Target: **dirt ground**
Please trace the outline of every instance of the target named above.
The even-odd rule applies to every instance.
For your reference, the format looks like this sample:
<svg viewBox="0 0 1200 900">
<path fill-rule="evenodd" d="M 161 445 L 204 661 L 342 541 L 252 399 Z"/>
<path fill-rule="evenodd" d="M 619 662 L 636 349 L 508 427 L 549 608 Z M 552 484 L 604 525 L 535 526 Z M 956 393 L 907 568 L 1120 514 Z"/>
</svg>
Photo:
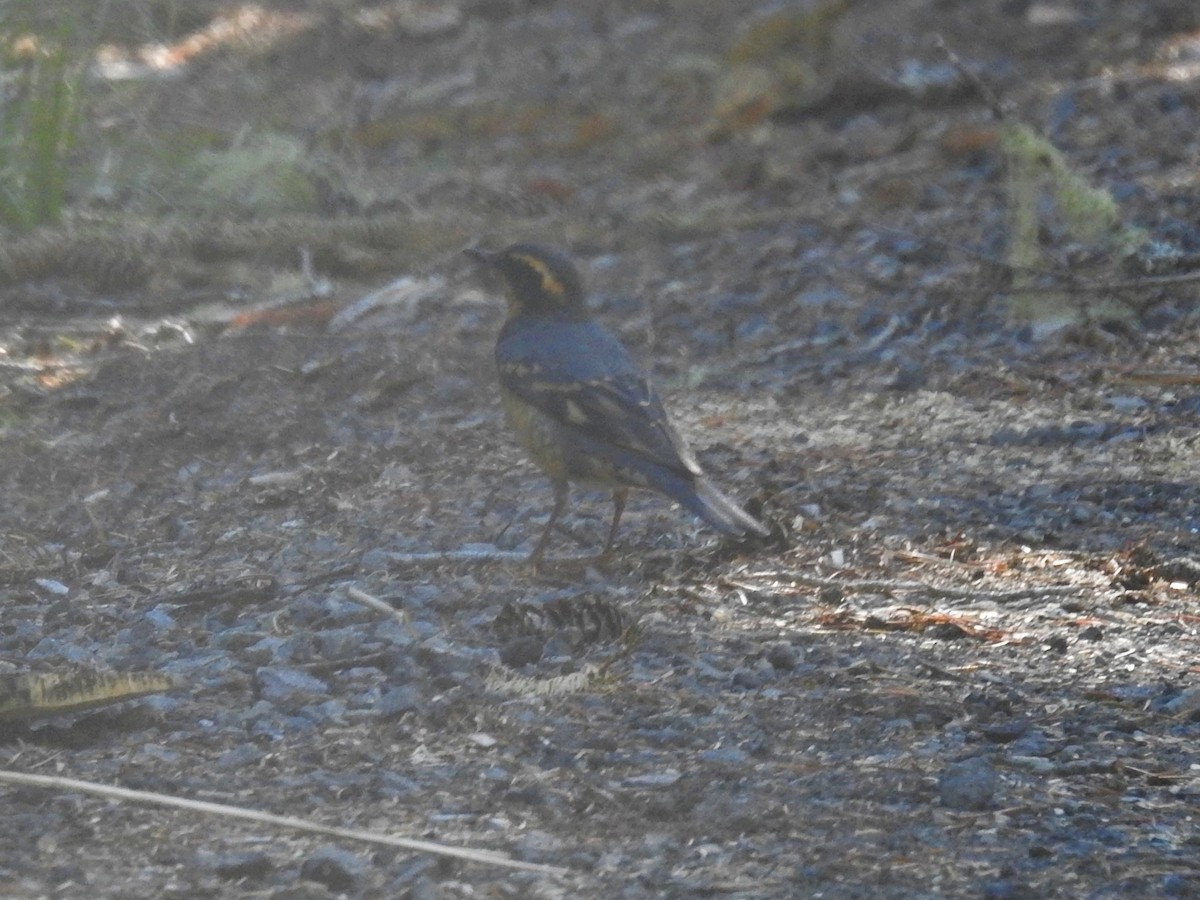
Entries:
<svg viewBox="0 0 1200 900">
<path fill-rule="evenodd" d="M 199 5 L 175 76 L 95 88 L 96 147 L 159 146 L 186 128 L 234 136 L 255 128 L 295 136 L 323 166 L 314 208 L 156 211 L 135 184 L 109 201 L 159 230 L 219 219 L 280 227 L 410 214 L 421 237 L 382 255 L 297 239 L 274 251 L 156 260 L 131 284 L 49 273 L 0 288 L 0 673 L 87 671 L 168 674 L 173 690 L 76 715 L 0 723 L 0 769 L 80 779 L 488 851 L 562 871 L 522 871 L 205 815 L 0 782 L 0 897 L 1175 897 L 1200 896 L 1200 327 L 1190 273 L 1200 248 L 1200 17 L 1189 2 L 859 2 L 812 18 L 780 4 L 466 0 L 456 3 Z M 490 355 L 504 312 L 460 250 L 529 238 L 566 244 L 581 262 L 596 311 L 651 369 L 678 424 L 713 477 L 774 527 L 772 539 L 729 544 L 659 496 L 631 500 L 614 558 L 595 560 L 610 515 L 606 496 L 582 488 L 542 570 L 523 563 L 550 509 L 550 487 L 505 432 Z M 1148 237 L 1133 259 L 1089 247 L 1048 209 L 1040 230 L 1046 267 L 1031 288 L 1072 298 L 1065 310 L 1017 309 L 1009 270 L 1012 188 L 980 80 L 1006 111 L 1045 136 Z"/>
</svg>

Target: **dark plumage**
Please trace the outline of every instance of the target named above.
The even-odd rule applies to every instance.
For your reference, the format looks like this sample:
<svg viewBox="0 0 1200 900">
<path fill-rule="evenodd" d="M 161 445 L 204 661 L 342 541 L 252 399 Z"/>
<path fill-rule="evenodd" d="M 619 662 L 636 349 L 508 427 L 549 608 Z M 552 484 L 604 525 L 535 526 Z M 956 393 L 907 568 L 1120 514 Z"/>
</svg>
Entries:
<svg viewBox="0 0 1200 900">
<path fill-rule="evenodd" d="M 673 426 L 649 380 L 638 370 L 617 338 L 587 315 L 581 277 L 571 261 L 559 250 L 535 244 L 516 244 L 493 254 L 473 249 L 470 253 L 500 274 L 506 286 L 509 314 L 496 343 L 495 353 L 502 398 L 508 419 L 520 443 L 550 478 L 554 492 L 554 509 L 530 559 L 540 561 L 553 527 L 568 503 L 570 481 L 596 482 L 613 487 L 614 514 L 605 551 L 612 547 L 629 488 L 650 489 L 673 499 L 725 535 L 768 534 L 768 529 L 718 490 L 705 475 Z"/>
</svg>

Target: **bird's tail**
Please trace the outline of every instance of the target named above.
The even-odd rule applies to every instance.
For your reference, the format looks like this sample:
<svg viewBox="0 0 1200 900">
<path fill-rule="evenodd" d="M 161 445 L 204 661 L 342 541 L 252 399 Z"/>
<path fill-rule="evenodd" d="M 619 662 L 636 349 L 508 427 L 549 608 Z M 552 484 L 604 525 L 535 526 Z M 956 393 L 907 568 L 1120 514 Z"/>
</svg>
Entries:
<svg viewBox="0 0 1200 900">
<path fill-rule="evenodd" d="M 697 476 L 692 490 L 676 495 L 675 499 L 692 512 L 716 529 L 726 535 L 735 537 L 744 536 L 751 533 L 766 537 L 771 531 L 764 525 L 744 510 L 733 500 L 722 492 L 704 476 Z"/>
</svg>

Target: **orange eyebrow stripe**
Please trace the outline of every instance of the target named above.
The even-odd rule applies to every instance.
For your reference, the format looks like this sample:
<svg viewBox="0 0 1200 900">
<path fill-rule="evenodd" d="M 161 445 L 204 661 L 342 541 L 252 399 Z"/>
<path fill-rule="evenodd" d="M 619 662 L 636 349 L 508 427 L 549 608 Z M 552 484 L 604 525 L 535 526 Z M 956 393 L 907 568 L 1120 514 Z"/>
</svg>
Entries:
<svg viewBox="0 0 1200 900">
<path fill-rule="evenodd" d="M 543 290 L 554 295 L 560 295 L 564 293 L 564 286 L 545 263 L 536 257 L 526 254 L 518 254 L 511 257 L 523 262 L 541 276 Z"/>
</svg>

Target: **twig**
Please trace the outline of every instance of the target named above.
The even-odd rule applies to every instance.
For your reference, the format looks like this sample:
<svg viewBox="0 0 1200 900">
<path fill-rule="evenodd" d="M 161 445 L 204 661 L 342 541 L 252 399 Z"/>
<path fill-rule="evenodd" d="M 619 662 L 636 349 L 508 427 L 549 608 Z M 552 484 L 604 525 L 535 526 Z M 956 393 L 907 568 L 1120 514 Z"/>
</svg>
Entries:
<svg viewBox="0 0 1200 900">
<path fill-rule="evenodd" d="M 954 51 L 950 49 L 942 35 L 934 35 L 934 46 L 946 56 L 948 62 L 976 89 L 996 120 L 1003 121 L 1007 116 L 998 95 L 989 86 L 984 83 L 977 73 L 971 70 Z"/>
<path fill-rule="evenodd" d="M 371 608 L 395 619 L 409 636 L 414 638 L 418 636 L 406 611 L 392 606 L 385 601 L 366 592 L 354 585 L 349 585 L 346 590 L 348 599 Z"/>
<path fill-rule="evenodd" d="M 1123 373 L 1117 373 L 1112 376 L 1113 380 L 1119 383 L 1148 384 L 1165 386 L 1176 385 L 1195 385 L 1200 384 L 1200 372 L 1181 372 L 1137 370 Z"/>
<path fill-rule="evenodd" d="M 529 553 L 524 551 L 511 551 L 462 549 L 453 551 L 438 551 L 405 553 L 397 552 L 385 554 L 388 561 L 401 565 L 421 566 L 455 563 L 486 564 L 496 562 L 515 562 L 522 563 L 529 560 Z M 580 555 L 547 557 L 542 560 L 544 566 L 596 563 L 598 556 L 594 553 Z"/>
<path fill-rule="evenodd" d="M 1147 276 L 1138 278 L 1109 281 L 1086 281 L 1076 280 L 1065 284 L 1040 286 L 1036 285 L 1022 287 L 1022 291 L 1028 293 L 1069 294 L 1092 293 L 1103 293 L 1117 291 L 1139 290 L 1160 287 L 1166 287 L 1200 281 L 1200 271 L 1190 271 L 1173 275 Z"/>
<path fill-rule="evenodd" d="M 938 587 L 924 582 L 886 579 L 872 580 L 859 580 L 791 573 L 747 573 L 746 578 L 765 577 L 812 587 L 836 587 L 852 592 L 872 592 L 887 593 L 905 591 L 919 591 L 928 594 L 931 598 L 946 599 L 986 600 L 1000 603 L 1039 598 L 1074 595 L 1084 590 L 1082 586 L 1066 585 L 1034 587 L 995 592 L 967 589 Z M 769 585 L 735 581 L 731 579 L 727 581 L 734 586 L 761 593 L 770 590 Z"/>
<path fill-rule="evenodd" d="M 101 784 L 69 778 L 0 770 L 0 782 L 35 787 L 82 792 L 115 800 L 190 810 L 235 819 L 260 823 L 305 832 L 325 835 L 461 859 L 473 862 L 552 875 L 566 875 L 570 870 L 560 867 L 519 861 L 492 851 L 455 847 L 433 842 L 322 824 L 295 817 L 277 815 L 251 809 Z"/>
<path fill-rule="evenodd" d="M 436 565 L 448 563 L 471 563 L 478 564 L 492 562 L 518 562 L 528 559 L 528 553 L 511 551 L 462 549 L 453 551 L 438 551 L 403 553 L 399 552 L 385 554 L 388 561 L 401 565 Z"/>
<path fill-rule="evenodd" d="M 1115 291 L 1131 291 L 1188 284 L 1200 280 L 1200 270 L 1190 270 L 1185 272 L 1163 275 L 1149 275 L 1117 280 L 1086 280 L 1074 279 L 1064 284 L 1042 285 L 1030 285 L 1022 287 L 1022 291 L 1028 293 L 1064 294 L 1101 293 Z M 1057 276 L 1056 272 L 1034 267 L 1017 267 L 984 251 L 959 242 L 948 241 L 926 235 L 917 235 L 908 229 L 880 226 L 878 230 L 903 237 L 915 239 L 975 258 L 991 266 L 1014 275 L 1043 276 Z M 956 287 L 955 292 L 968 292 L 978 295 L 988 295 L 998 293 L 996 289 L 973 291 L 968 287 Z M 1055 259 L 1064 273 L 1063 277 L 1069 277 L 1071 266 Z M 861 276 L 857 271 L 846 267 L 845 273 L 851 276 Z"/>
</svg>

